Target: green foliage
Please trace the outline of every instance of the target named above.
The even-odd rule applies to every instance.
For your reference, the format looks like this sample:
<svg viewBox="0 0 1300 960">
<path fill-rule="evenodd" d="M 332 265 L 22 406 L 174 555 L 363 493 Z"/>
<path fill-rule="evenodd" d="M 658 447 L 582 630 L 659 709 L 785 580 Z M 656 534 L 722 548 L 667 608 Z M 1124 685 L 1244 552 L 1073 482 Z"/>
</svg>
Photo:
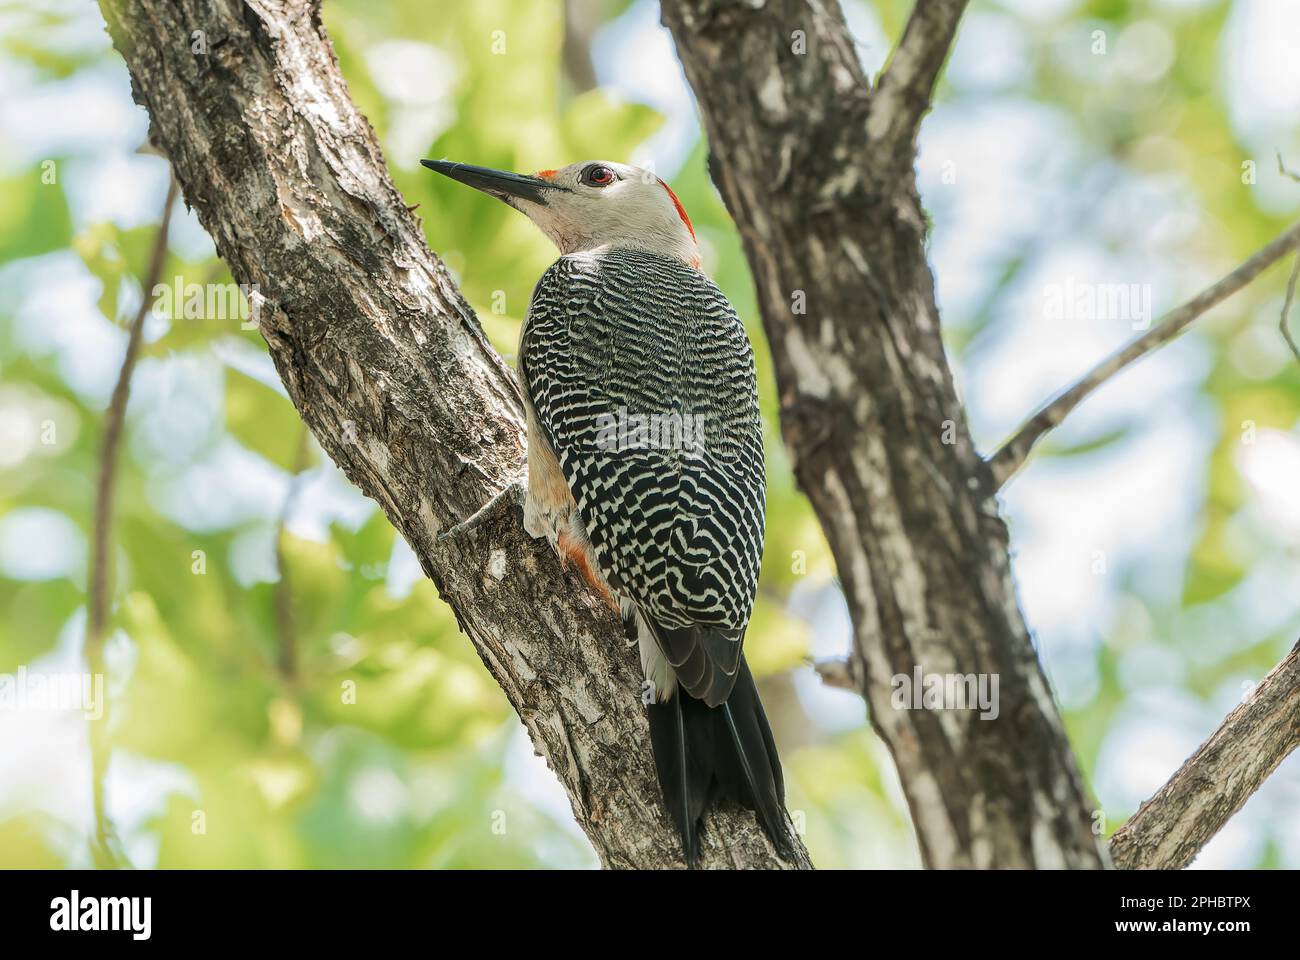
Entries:
<svg viewBox="0 0 1300 960">
<path fill-rule="evenodd" d="M 35 256 L 66 247 L 70 240 L 70 217 L 66 198 L 60 184 L 43 182 L 39 168 L 18 175 L 0 178 L 0 193 L 6 200 L 0 207 L 0 262 L 28 256 Z"/>
<path fill-rule="evenodd" d="M 559 807 L 542 804 L 514 766 L 521 726 L 433 586 L 421 577 L 404 585 L 393 529 L 374 504 L 360 505 L 314 443 L 299 460 L 300 420 L 288 400 L 236 357 L 261 340 L 232 317 L 191 316 L 177 303 L 150 318 L 118 470 L 112 617 L 114 796 L 129 852 L 161 867 L 499 867 L 593 865 L 595 857 Z M 631 162 L 663 123 L 657 111 L 600 88 L 576 94 L 562 67 L 563 5 L 511 0 L 450 2 L 332 0 L 322 11 L 353 99 L 377 131 L 399 191 L 417 209 L 430 245 L 449 265 L 495 346 L 511 358 L 532 286 L 555 253 L 528 221 L 496 201 L 432 176 L 414 161 L 425 155 L 526 171 L 597 157 Z M 0 674 L 28 665 L 74 662 L 84 631 L 86 560 L 105 403 L 157 225 L 95 216 L 64 178 L 110 159 L 156 174 L 161 162 L 93 141 L 37 158 L 0 148 L 0 529 L 20 511 L 45 510 L 83 538 L 55 571 L 33 577 L 0 565 Z M 702 241 L 705 267 L 732 300 L 755 344 L 768 463 L 768 543 L 747 651 L 769 702 L 787 763 L 790 804 L 821 867 L 916 864 L 915 842 L 889 759 L 852 694 L 823 694 L 845 708 L 828 720 L 795 685 L 811 652 L 848 643 L 805 605 L 838 605 L 833 561 L 818 523 L 796 486 L 782 441 L 772 362 L 739 238 L 707 174 L 705 143 L 697 139 L 670 178 Z M 1026 75 L 1013 94 L 1070 117 L 1081 151 L 1070 163 L 1179 179 L 1212 229 L 1202 239 L 1230 263 L 1275 235 L 1285 218 L 1255 204 L 1238 176 L 1249 147 L 1233 129 L 1220 75 L 1221 38 L 1231 4 L 1217 1 L 1168 14 L 1166 4 L 1089 0 L 1057 20 L 1026 15 L 1027 3 L 983 5 L 1025 36 Z M 1271 549 L 1240 468 L 1242 426 L 1293 432 L 1300 414 L 1300 367 L 1280 362 L 1263 374 L 1239 362 L 1252 328 L 1276 325 L 1278 285 L 1260 281 L 1201 330 L 1210 360 L 1198 393 L 1219 433 L 1192 487 L 1203 488 L 1190 545 L 1175 557 L 1177 590 L 1156 591 L 1137 569 L 1118 570 L 1108 596 L 1117 611 L 1089 658 L 1096 690 L 1065 713 L 1085 776 L 1096 783 L 1107 742 L 1137 692 L 1124 667 L 1133 655 L 1157 650 L 1183 667 L 1173 691 L 1202 703 L 1217 702 L 1225 677 L 1259 677 L 1292 639 L 1279 629 L 1227 645 L 1197 618 L 1232 617 Z M 89 5 L 0 4 L 16 21 L 0 46 L 3 62 L 32 85 L 112 79 L 118 99 L 129 98 L 129 81 Z M 0 866 L 40 867 L 85 864 L 84 814 L 35 775 L 0 785 Z M 1114 75 L 1082 83 L 1060 47 L 1068 30 L 1104 29 L 1110 39 L 1159 6 L 1177 56 L 1152 92 Z M 997 335 L 1010 298 L 1056 226 L 1045 224 L 987 269 L 991 280 L 963 311 L 944 309 L 949 349 L 959 367 Z M 1141 409 L 1126 423 L 1042 446 L 1040 461 L 1075 470 L 1141 441 Z M 200 285 L 232 283 L 224 264 L 175 237 L 162 276 Z M 59 298 L 50 260 L 68 261 L 93 293 L 80 313 Z M 870 7 L 886 37 L 899 35 L 910 0 L 879 0 Z M 432 80 L 395 86 L 383 63 L 408 54 Z M 281 525 L 292 470 L 305 467 L 289 514 L 319 522 Z M 123 783 L 147 775 L 152 802 L 130 806 Z M 607 23 L 630 9 L 627 0 L 598 4 Z M 940 88 L 978 110 L 985 93 Z M 286 643 L 295 648 L 296 672 L 281 667 Z M 1279 846 L 1270 839 L 1262 864 L 1280 863 Z M 46 728 L 28 735 L 67 748 Z M 1131 811 L 1108 809 L 1109 828 Z"/>
</svg>

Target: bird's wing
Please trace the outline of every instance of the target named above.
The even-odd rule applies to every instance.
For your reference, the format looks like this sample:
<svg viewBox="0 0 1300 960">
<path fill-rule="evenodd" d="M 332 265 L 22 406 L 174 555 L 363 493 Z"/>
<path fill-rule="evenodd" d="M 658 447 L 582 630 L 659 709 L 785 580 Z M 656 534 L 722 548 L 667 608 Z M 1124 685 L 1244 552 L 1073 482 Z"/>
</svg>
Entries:
<svg viewBox="0 0 1300 960">
<path fill-rule="evenodd" d="M 600 255 L 569 255 L 556 262 L 539 282 L 530 305 L 520 356 L 522 382 L 576 501 L 604 576 L 636 601 L 686 692 L 714 704 L 726 698 L 734 680 L 757 585 L 763 538 L 764 464 L 752 349 L 740 321 L 721 292 L 706 276 L 674 259 L 630 249 L 617 249 Z"/>
</svg>

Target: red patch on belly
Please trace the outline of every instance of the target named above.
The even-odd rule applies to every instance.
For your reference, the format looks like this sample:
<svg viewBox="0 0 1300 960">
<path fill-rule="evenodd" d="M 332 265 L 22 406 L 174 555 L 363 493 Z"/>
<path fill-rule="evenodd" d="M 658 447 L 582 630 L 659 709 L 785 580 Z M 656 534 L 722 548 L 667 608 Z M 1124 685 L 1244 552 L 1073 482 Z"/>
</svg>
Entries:
<svg viewBox="0 0 1300 960">
<path fill-rule="evenodd" d="M 617 612 L 622 608 L 597 568 L 594 557 L 586 545 L 566 531 L 559 534 L 557 541 L 557 547 L 562 565 L 567 569 L 570 564 L 576 567 L 581 576 L 606 603 Z"/>
</svg>

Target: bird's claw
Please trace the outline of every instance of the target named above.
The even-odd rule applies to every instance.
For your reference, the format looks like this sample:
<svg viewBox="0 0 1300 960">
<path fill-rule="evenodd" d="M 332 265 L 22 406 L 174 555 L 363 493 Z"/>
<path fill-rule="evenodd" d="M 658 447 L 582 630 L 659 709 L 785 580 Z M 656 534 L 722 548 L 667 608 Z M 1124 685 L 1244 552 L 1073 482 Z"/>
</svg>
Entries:
<svg viewBox="0 0 1300 960">
<path fill-rule="evenodd" d="M 505 487 L 472 515 L 437 536 L 437 542 L 442 543 L 474 531 L 503 508 L 507 508 L 513 504 L 522 508 L 526 495 L 526 489 L 522 481 L 515 480 Z"/>
</svg>

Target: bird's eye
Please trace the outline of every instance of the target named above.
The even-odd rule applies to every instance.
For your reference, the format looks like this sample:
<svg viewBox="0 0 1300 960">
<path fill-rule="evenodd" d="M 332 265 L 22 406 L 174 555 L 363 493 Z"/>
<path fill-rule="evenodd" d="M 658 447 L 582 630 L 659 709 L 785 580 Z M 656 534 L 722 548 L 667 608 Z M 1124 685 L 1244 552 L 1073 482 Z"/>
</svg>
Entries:
<svg viewBox="0 0 1300 960">
<path fill-rule="evenodd" d="M 614 173 L 609 167 L 602 165 L 593 165 L 584 171 L 582 179 L 584 183 L 591 186 L 600 187 L 609 186 L 616 178 Z"/>
</svg>

